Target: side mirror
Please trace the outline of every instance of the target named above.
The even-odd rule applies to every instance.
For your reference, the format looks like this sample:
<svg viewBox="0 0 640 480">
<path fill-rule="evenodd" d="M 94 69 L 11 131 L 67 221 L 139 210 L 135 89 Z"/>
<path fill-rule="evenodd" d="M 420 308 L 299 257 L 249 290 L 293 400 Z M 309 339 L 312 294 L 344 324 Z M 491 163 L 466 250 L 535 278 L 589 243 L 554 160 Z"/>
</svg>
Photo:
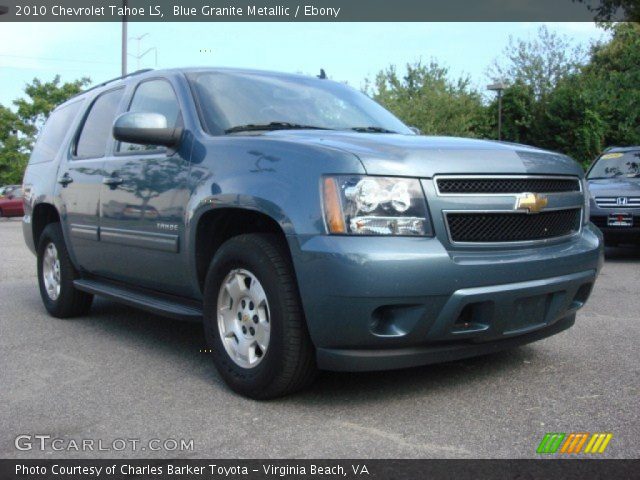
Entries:
<svg viewBox="0 0 640 480">
<path fill-rule="evenodd" d="M 418 128 L 414 126 L 409 126 L 409 128 L 413 133 L 417 135 L 421 135 L 422 133 L 419 128 Z"/>
<path fill-rule="evenodd" d="M 123 114 L 116 118 L 113 127 L 113 134 L 114 138 L 122 142 L 146 145 L 160 145 L 170 147 L 175 147 L 179 144 L 182 134 L 182 128 L 172 127 L 167 127 L 167 120 L 165 116 L 157 113 L 133 112 Z"/>
</svg>

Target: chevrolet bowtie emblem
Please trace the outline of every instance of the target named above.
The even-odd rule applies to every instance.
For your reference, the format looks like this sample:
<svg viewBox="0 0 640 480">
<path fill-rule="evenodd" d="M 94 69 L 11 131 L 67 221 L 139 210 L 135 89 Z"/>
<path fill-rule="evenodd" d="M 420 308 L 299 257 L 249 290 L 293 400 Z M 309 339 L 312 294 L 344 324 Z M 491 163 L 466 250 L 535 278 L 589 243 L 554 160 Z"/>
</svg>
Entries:
<svg viewBox="0 0 640 480">
<path fill-rule="evenodd" d="M 530 213 L 538 213 L 546 207 L 548 203 L 548 198 L 544 195 L 532 193 L 527 192 L 520 194 L 516 197 L 515 210 L 524 210 Z"/>
</svg>

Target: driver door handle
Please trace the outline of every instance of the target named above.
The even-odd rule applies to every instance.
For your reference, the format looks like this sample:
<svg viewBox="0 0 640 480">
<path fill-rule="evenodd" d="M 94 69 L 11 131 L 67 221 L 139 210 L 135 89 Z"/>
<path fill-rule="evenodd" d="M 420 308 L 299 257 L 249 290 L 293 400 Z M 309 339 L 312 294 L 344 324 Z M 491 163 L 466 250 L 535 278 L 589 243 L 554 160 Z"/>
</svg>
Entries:
<svg viewBox="0 0 640 480">
<path fill-rule="evenodd" d="M 112 189 L 114 189 L 119 185 L 123 183 L 123 180 L 115 171 L 111 176 L 103 178 L 103 184 L 107 185 L 108 186 Z"/>
</svg>

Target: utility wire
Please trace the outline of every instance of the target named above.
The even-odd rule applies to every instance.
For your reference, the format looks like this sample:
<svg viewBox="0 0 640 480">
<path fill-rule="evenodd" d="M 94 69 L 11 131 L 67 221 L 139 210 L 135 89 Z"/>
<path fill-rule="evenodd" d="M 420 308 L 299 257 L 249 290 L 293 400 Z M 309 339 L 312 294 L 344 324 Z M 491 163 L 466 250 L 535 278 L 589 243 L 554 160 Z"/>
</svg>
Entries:
<svg viewBox="0 0 640 480">
<path fill-rule="evenodd" d="M 94 64 L 103 64 L 114 65 L 119 62 L 96 61 L 88 60 L 66 59 L 60 58 L 40 57 L 19 55 L 5 54 L 0 54 L 0 57 L 8 58 L 25 59 L 33 60 L 56 61 L 77 63 Z"/>
</svg>

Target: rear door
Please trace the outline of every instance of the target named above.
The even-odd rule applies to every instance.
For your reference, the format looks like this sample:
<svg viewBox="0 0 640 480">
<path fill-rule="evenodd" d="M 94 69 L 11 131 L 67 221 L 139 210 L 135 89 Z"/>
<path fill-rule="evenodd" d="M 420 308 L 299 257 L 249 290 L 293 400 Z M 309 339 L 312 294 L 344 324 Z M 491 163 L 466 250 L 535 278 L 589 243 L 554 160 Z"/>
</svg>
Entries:
<svg viewBox="0 0 640 480">
<path fill-rule="evenodd" d="M 188 292 L 187 263 L 183 254 L 185 211 L 189 196 L 187 186 L 188 158 L 183 158 L 183 149 L 173 150 L 162 147 L 115 142 L 113 155 L 107 158 L 104 164 L 106 183 L 102 185 L 100 199 L 102 213 L 100 228 L 101 257 L 100 273 L 106 277 L 156 290 L 179 294 Z M 127 110 L 131 112 L 159 113 L 166 116 L 168 126 L 180 126 L 182 122 L 181 107 L 171 82 L 163 77 L 142 80 L 135 88 Z"/>
<path fill-rule="evenodd" d="M 103 168 L 106 149 L 113 137 L 111 131 L 113 122 L 119 110 L 125 88 L 118 88 L 100 94 L 91 104 L 78 131 L 72 144 L 71 151 L 61 165 L 58 172 L 58 192 L 62 205 L 63 226 L 66 230 L 66 235 L 76 260 L 80 267 L 89 272 L 95 272 L 101 263 L 98 255 L 99 225 L 99 197 L 105 172 Z"/>
</svg>

